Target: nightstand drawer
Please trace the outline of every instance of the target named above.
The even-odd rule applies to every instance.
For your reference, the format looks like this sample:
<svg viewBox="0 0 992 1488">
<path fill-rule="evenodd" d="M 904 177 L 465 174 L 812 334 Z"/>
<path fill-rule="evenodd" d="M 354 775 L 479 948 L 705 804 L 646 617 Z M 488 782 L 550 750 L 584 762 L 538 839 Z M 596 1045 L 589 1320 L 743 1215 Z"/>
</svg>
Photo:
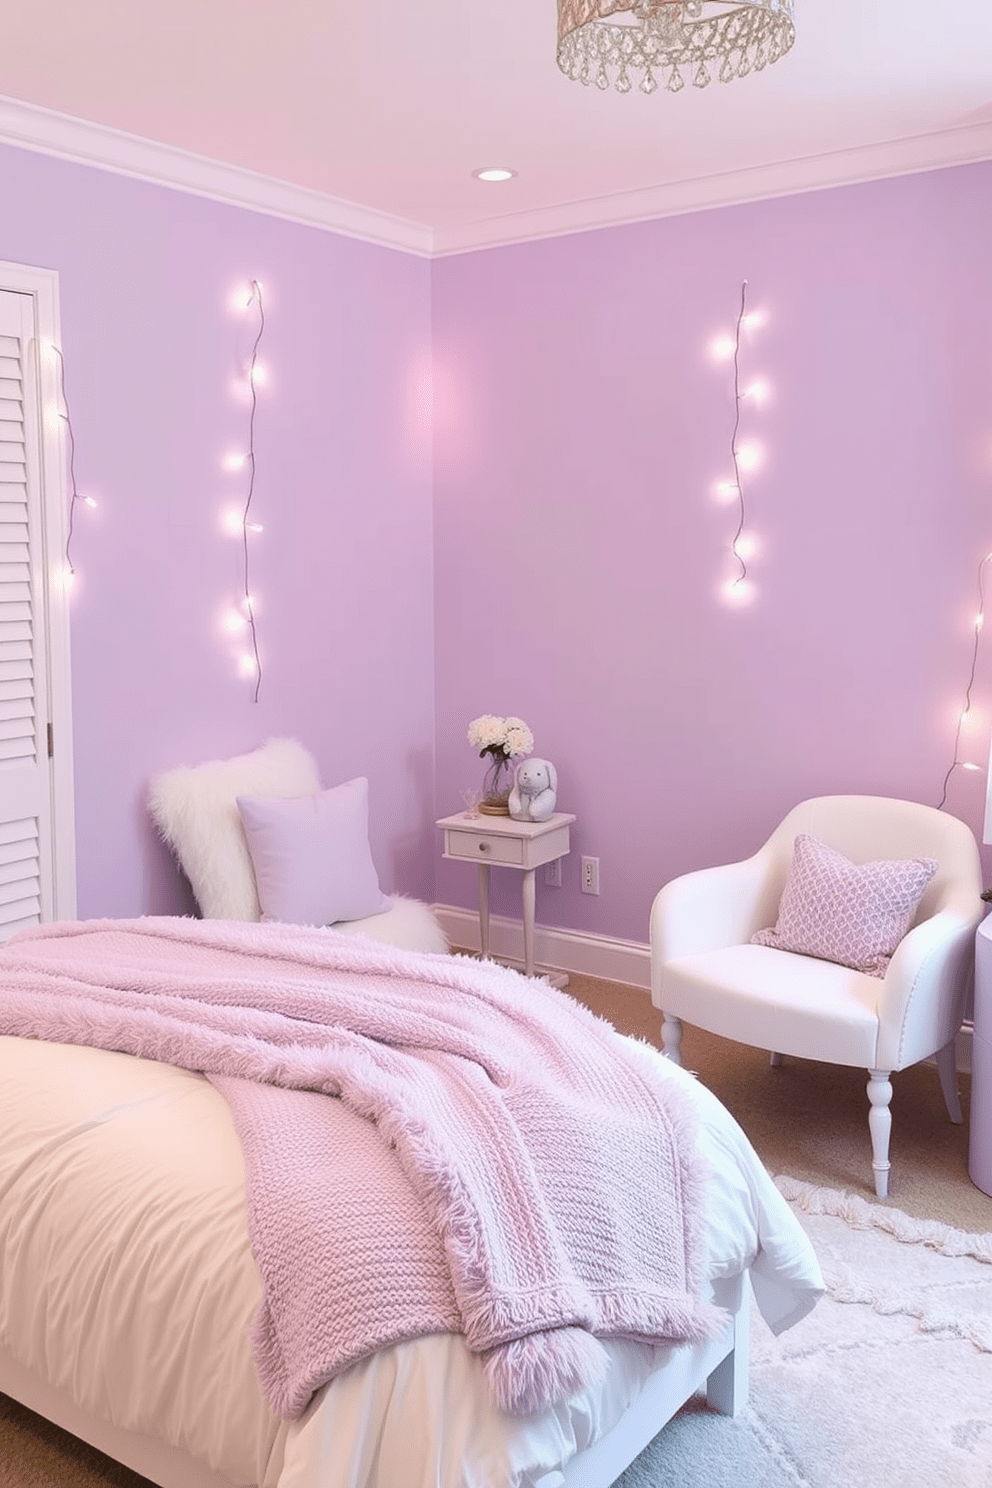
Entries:
<svg viewBox="0 0 992 1488">
<path fill-rule="evenodd" d="M 449 857 L 518 866 L 523 865 L 523 844 L 520 838 L 477 832 L 449 831 L 445 831 L 445 855 Z"/>
</svg>

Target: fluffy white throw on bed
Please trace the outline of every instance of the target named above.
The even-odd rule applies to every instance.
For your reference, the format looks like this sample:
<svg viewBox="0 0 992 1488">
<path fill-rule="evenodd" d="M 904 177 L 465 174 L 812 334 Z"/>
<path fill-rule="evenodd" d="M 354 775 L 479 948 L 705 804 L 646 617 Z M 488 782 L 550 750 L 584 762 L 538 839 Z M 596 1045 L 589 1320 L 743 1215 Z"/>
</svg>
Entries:
<svg viewBox="0 0 992 1488">
<path fill-rule="evenodd" d="M 359 1357 L 413 1333 L 460 1329 L 483 1361 L 495 1397 L 504 1409 L 525 1413 L 553 1404 L 604 1366 L 596 1335 L 662 1342 L 693 1342 L 712 1333 L 720 1315 L 698 1300 L 702 1193 L 691 1119 L 676 1080 L 568 996 L 491 963 L 401 951 L 327 931 L 281 925 L 151 918 L 63 923 L 30 929 L 0 948 L 0 1033 L 104 1047 L 205 1072 L 231 1102 L 246 1156 L 250 1235 L 265 1290 L 253 1337 L 263 1386 L 282 1415 L 300 1415 L 314 1389 Z M 403 1234 L 378 1234 L 357 1268 L 352 1257 L 349 1295 L 319 1306 L 333 1280 L 319 1247 L 336 1233 L 352 1249 L 347 1212 L 360 1197 L 365 1167 L 392 1195 Z M 385 1289 L 375 1284 L 386 1241 L 392 1274 Z M 352 1176 L 342 1190 L 333 1168 L 350 1151 Z"/>
</svg>

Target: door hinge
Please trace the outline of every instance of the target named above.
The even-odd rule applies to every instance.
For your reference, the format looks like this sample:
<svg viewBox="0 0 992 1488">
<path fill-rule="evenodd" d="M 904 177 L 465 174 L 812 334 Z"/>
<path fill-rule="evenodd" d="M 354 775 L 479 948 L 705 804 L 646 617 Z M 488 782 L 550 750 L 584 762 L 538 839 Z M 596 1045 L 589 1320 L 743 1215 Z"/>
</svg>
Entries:
<svg viewBox="0 0 992 1488">
<path fill-rule="evenodd" d="M 54 752 L 54 745 L 53 726 L 51 722 L 47 722 L 47 750 L 49 759 L 53 758 Z"/>
</svg>

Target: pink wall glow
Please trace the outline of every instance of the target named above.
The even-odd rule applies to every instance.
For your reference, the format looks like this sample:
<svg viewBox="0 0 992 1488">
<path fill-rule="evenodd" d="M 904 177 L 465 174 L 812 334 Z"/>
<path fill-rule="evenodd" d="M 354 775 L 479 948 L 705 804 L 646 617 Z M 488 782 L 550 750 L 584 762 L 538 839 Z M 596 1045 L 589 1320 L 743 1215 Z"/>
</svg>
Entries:
<svg viewBox="0 0 992 1488">
<path fill-rule="evenodd" d="M 144 804 L 148 778 L 159 769 L 247 751 L 272 736 L 297 736 L 315 752 L 327 785 L 361 773 L 370 777 L 373 848 L 383 887 L 431 897 L 433 886 L 433 649 L 429 396 L 429 264 L 416 258 L 31 153 L 0 148 L 0 259 L 58 270 L 67 385 L 76 437 L 78 481 L 101 505 L 77 516 L 72 631 L 79 914 L 84 916 L 186 911 L 190 904 L 167 853 L 148 824 Z M 222 472 L 222 456 L 246 444 L 247 408 L 230 390 L 252 326 L 229 311 L 231 290 L 255 276 L 263 283 L 268 326 L 258 355 L 268 371 L 256 418 L 256 518 L 266 529 L 251 551 L 264 675 L 258 705 L 236 671 L 217 618 L 240 589 L 238 544 L 218 526 L 221 510 L 244 496 L 244 476 Z"/>
<path fill-rule="evenodd" d="M 434 265 L 436 626 L 438 811 L 454 811 L 483 769 L 464 739 L 467 722 L 481 712 L 518 713 L 535 729 L 537 750 L 559 766 L 559 805 L 579 816 L 561 891 L 538 884 L 538 922 L 644 942 L 653 893 L 675 873 L 748 855 L 795 801 L 821 792 L 869 792 L 938 803 L 970 667 L 979 559 L 992 545 L 992 166 L 978 165 L 440 260 Z M 761 544 L 752 564 L 757 596 L 748 609 L 729 608 L 720 597 L 736 513 L 712 500 L 711 485 L 731 473 L 732 371 L 707 353 L 713 335 L 733 329 L 743 278 L 765 324 L 745 338 L 741 370 L 766 379 L 773 395 L 741 423 L 765 450 L 746 487 L 750 529 Z M 992 696 L 992 659 L 986 637 L 973 698 L 972 758 L 986 762 Z M 981 833 L 985 776 L 955 771 L 946 805 Z M 438 899 L 473 906 L 473 875 L 438 858 Z M 578 857 L 585 852 L 601 858 L 601 896 L 579 894 Z M 519 884 L 499 873 L 493 909 L 519 918 Z"/>
</svg>

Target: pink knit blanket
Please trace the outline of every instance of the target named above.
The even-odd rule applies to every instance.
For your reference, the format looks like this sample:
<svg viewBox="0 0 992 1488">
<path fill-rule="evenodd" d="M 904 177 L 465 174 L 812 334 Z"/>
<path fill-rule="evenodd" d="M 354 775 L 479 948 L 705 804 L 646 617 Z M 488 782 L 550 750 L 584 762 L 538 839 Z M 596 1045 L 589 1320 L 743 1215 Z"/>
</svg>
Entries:
<svg viewBox="0 0 992 1488">
<path fill-rule="evenodd" d="M 490 963 L 403 951 L 331 932 L 280 925 L 149 918 L 53 924 L 25 931 L 0 949 L 0 1033 L 111 1049 L 204 1072 L 230 1101 L 245 1153 L 250 1240 L 264 1283 L 253 1339 L 263 1387 L 280 1414 L 298 1417 L 315 1389 L 354 1361 L 391 1342 L 434 1331 L 459 1331 L 482 1358 L 495 1399 L 505 1409 L 523 1414 L 553 1404 L 604 1369 L 603 1337 L 682 1343 L 709 1337 L 722 1319 L 699 1299 L 702 1189 L 691 1114 L 678 1085 L 641 1052 L 565 994 Z"/>
</svg>

